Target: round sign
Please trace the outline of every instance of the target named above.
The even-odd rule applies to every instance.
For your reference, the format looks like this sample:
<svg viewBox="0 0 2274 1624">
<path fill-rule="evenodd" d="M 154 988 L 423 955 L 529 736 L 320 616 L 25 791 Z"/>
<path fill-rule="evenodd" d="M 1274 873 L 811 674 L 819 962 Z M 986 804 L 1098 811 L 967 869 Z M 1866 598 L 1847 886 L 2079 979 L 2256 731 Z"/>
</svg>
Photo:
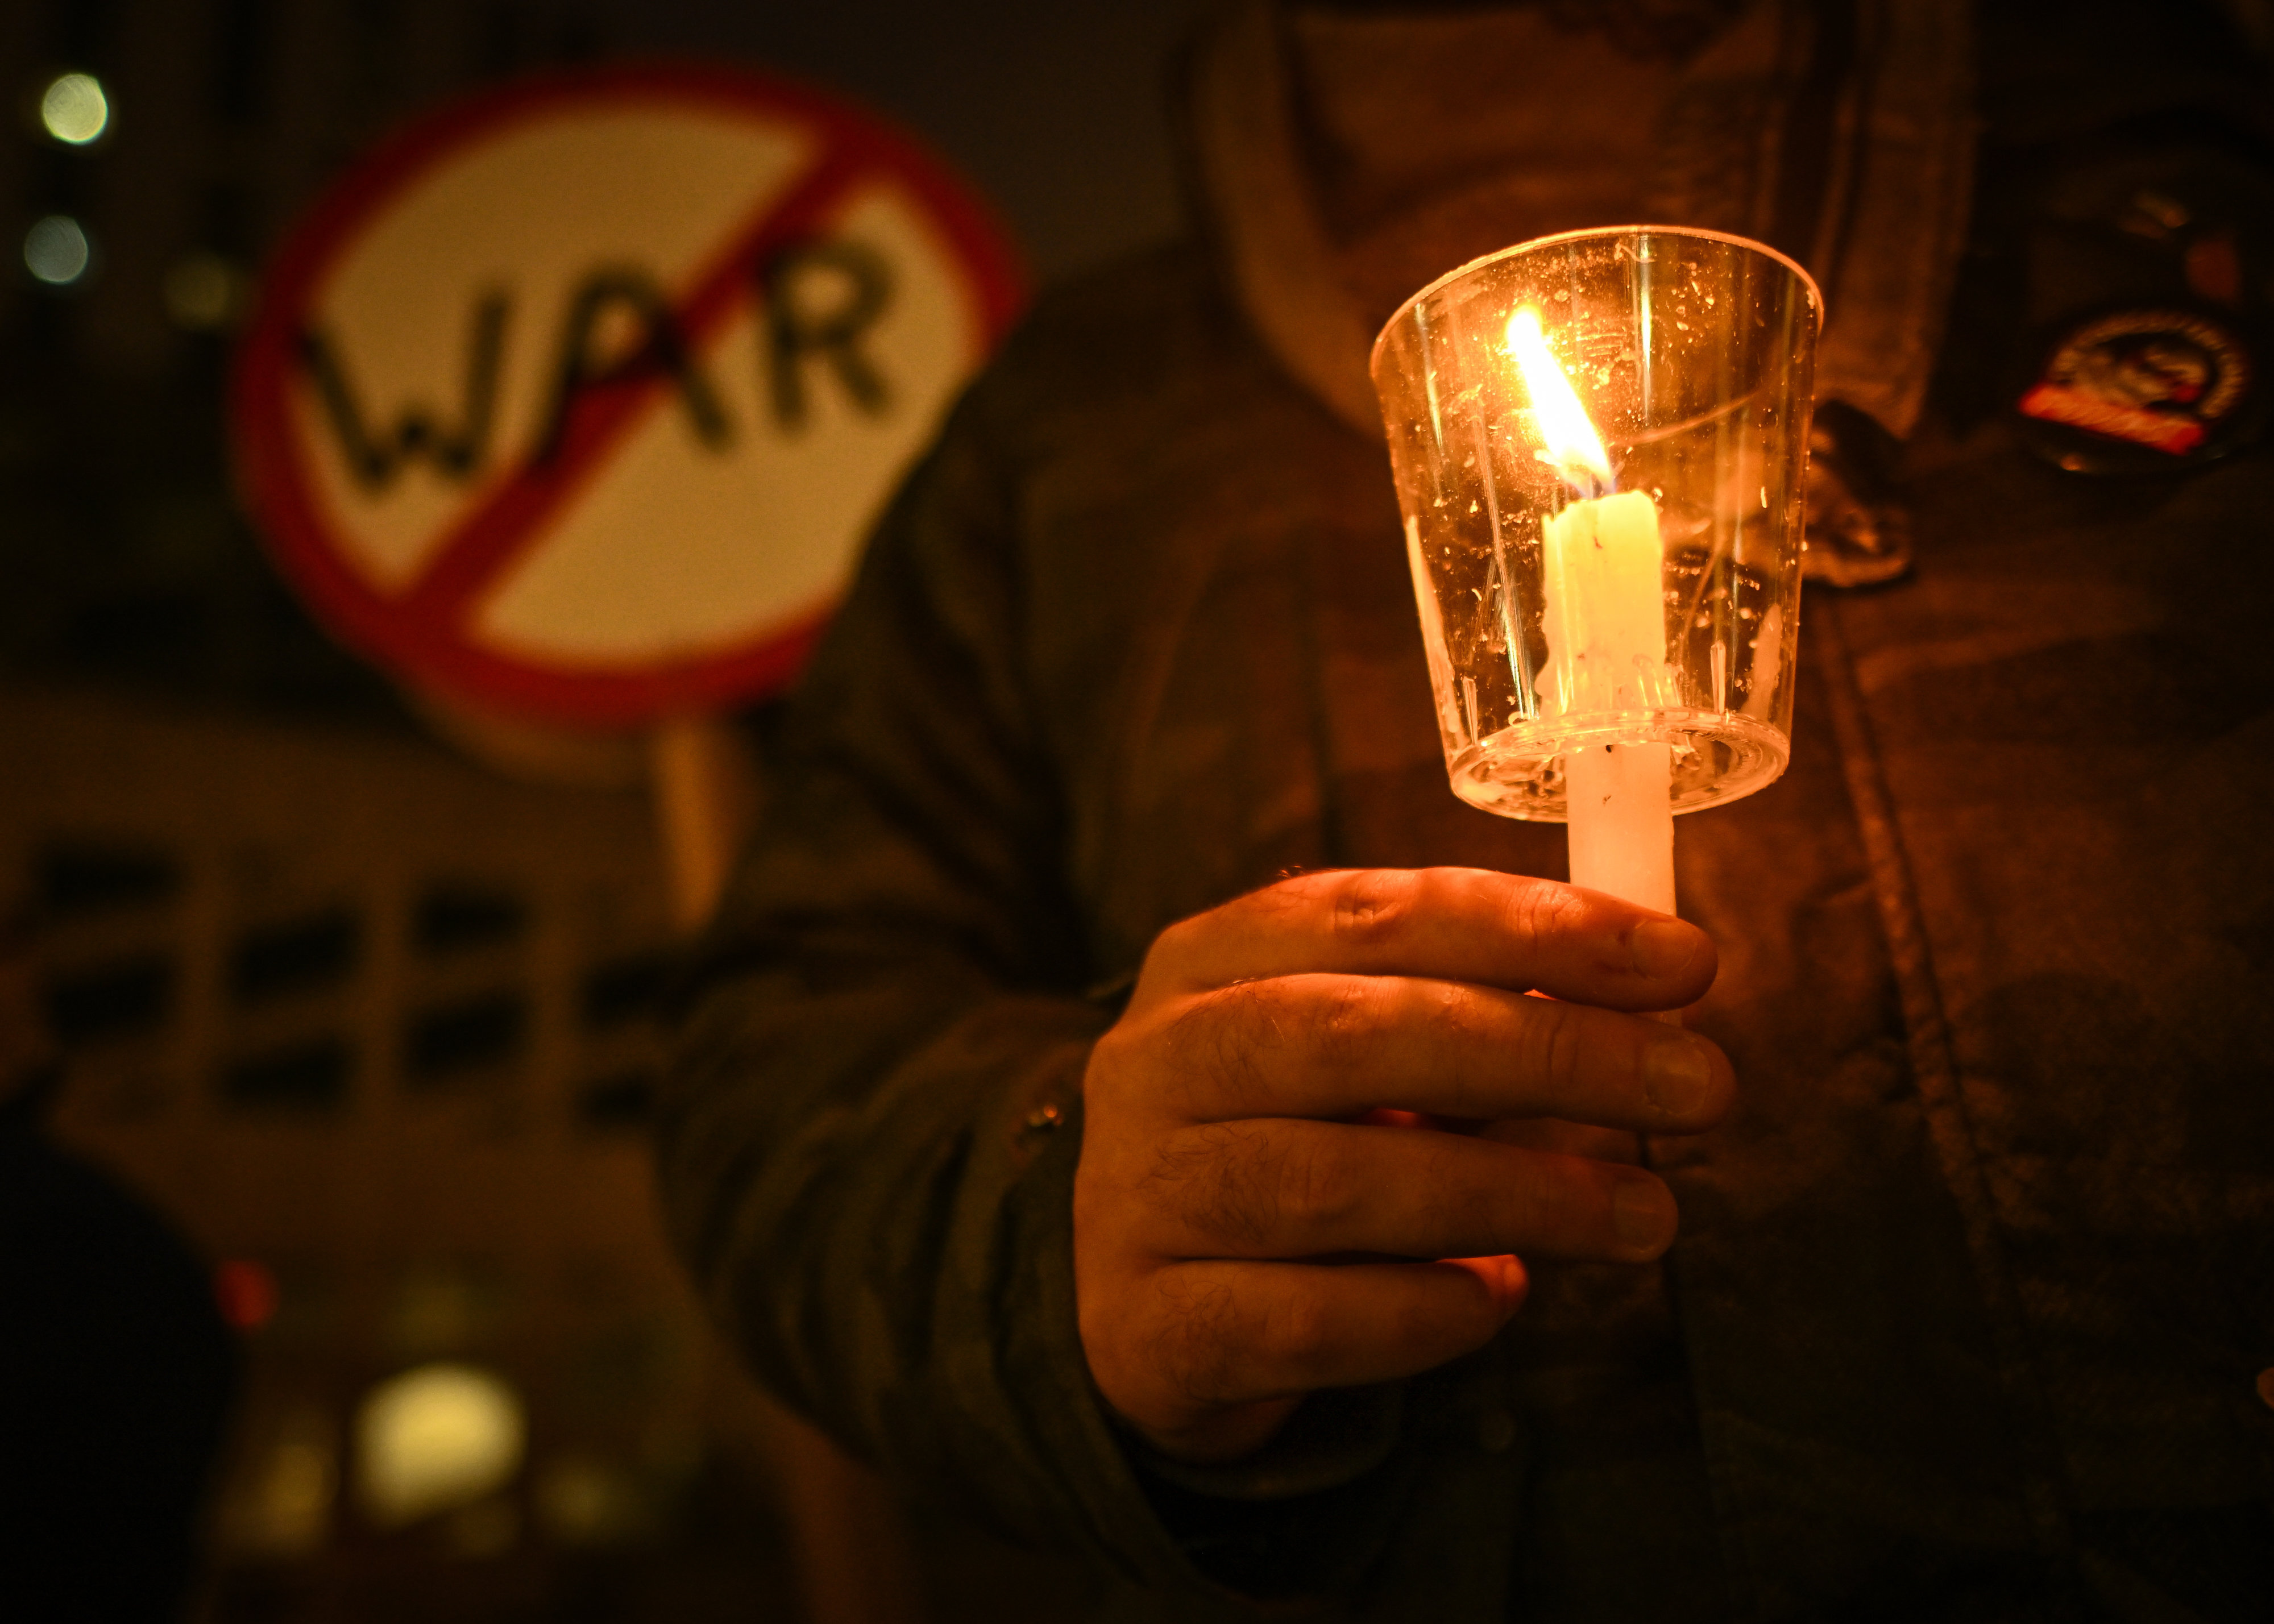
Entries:
<svg viewBox="0 0 2274 1624">
<path fill-rule="evenodd" d="M 237 359 L 230 419 L 245 492 L 282 569 L 337 635 L 418 686 L 511 710 L 593 724 L 630 724 L 760 695 L 794 675 L 842 586 L 861 537 L 1014 312 L 1020 293 L 1012 255 L 983 206 L 935 160 L 873 118 L 803 88 L 739 70 L 604 66 L 526 81 L 440 111 L 391 139 L 321 199 L 273 263 Z"/>
</svg>

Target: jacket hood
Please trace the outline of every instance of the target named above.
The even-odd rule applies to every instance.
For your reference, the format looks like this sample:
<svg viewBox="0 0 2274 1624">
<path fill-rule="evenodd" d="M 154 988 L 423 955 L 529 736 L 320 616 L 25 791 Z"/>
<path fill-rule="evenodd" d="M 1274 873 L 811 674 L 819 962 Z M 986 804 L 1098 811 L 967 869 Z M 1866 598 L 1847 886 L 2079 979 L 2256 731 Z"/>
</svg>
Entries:
<svg viewBox="0 0 2274 1624">
<path fill-rule="evenodd" d="M 1507 139 L 1493 152 L 1490 109 L 1460 104 L 1471 151 L 1355 226 L 1340 209 L 1306 100 L 1319 95 L 1295 39 L 1298 10 L 1284 0 L 1234 0 L 1199 40 L 1190 57 L 1185 105 L 1199 207 L 1234 296 L 1259 336 L 1295 379 L 1354 429 L 1378 437 L 1382 425 L 1367 365 L 1374 335 L 1400 298 L 1469 259 L 1549 231 L 1633 222 L 1705 227 L 1764 239 L 1807 266 L 1826 294 L 1827 324 L 1817 359 L 1818 395 L 1859 409 L 1897 439 L 1909 435 L 1922 408 L 1968 221 L 1975 134 L 1971 13 L 1968 0 L 1754 0 L 1681 61 L 1638 77 L 1634 114 L 1649 126 L 1621 162 L 1636 172 L 1585 185 L 1543 185 L 1540 161 L 1526 162 L 1523 119 L 1540 124 L 1540 96 L 1620 95 L 1584 76 L 1545 71 L 1510 86 Z M 1480 25 L 1474 7 L 1449 19 L 1370 13 L 1370 29 Z"/>
</svg>

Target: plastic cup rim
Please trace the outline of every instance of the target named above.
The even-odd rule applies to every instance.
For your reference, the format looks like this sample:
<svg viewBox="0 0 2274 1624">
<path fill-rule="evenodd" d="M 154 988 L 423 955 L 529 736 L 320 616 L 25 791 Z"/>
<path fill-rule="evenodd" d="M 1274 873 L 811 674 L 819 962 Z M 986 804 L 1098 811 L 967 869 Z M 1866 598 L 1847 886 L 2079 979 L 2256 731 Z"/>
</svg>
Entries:
<svg viewBox="0 0 2274 1624">
<path fill-rule="evenodd" d="M 1420 303 L 1440 289 L 1493 262 L 1560 244 L 1585 239 L 1647 235 L 1702 238 L 1751 250 L 1787 267 L 1806 288 L 1819 337 L 1825 323 L 1825 306 L 1819 285 L 1807 269 L 1790 256 L 1756 238 L 1698 227 L 1644 223 L 1584 228 L 1555 233 L 1513 244 L 1479 257 L 1443 273 L 1403 301 L 1380 329 L 1369 352 L 1368 368 L 1370 374 L 1391 331 Z"/>
</svg>

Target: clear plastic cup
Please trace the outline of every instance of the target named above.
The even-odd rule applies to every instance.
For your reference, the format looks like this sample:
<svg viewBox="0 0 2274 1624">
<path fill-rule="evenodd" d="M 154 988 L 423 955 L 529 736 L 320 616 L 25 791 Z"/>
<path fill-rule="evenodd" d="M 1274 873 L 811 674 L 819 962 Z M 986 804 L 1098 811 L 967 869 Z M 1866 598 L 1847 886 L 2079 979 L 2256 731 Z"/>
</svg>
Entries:
<svg viewBox="0 0 2274 1624">
<path fill-rule="evenodd" d="M 1674 812 L 1726 802 L 1773 783 L 1789 757 L 1812 364 L 1822 301 L 1803 269 L 1761 243 L 1705 230 L 1641 225 L 1568 233 L 1516 246 L 1455 270 L 1412 297 L 1383 328 L 1373 353 L 1449 774 L 1457 796 L 1489 812 L 1527 820 L 1563 821 L 1575 751 L 1630 756 L 1653 784 L 1660 758 Z M 1575 451 L 1567 419 L 1575 403 L 1600 445 Z M 1549 357 L 1568 388 L 1536 375 Z M 1664 638 L 1648 613 L 1653 578 Z"/>
</svg>

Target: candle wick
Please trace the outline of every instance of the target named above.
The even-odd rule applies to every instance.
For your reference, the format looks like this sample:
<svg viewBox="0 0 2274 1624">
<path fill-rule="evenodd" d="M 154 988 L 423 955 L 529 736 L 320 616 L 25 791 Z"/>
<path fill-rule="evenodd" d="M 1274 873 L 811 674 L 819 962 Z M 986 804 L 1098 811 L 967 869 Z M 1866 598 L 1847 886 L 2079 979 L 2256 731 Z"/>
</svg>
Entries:
<svg viewBox="0 0 2274 1624">
<path fill-rule="evenodd" d="M 1554 470 L 1578 500 L 1595 500 L 1615 493 L 1618 488 L 1615 475 L 1602 474 L 1584 463 L 1571 461 L 1545 450 L 1534 450 L 1534 459 Z"/>
</svg>

